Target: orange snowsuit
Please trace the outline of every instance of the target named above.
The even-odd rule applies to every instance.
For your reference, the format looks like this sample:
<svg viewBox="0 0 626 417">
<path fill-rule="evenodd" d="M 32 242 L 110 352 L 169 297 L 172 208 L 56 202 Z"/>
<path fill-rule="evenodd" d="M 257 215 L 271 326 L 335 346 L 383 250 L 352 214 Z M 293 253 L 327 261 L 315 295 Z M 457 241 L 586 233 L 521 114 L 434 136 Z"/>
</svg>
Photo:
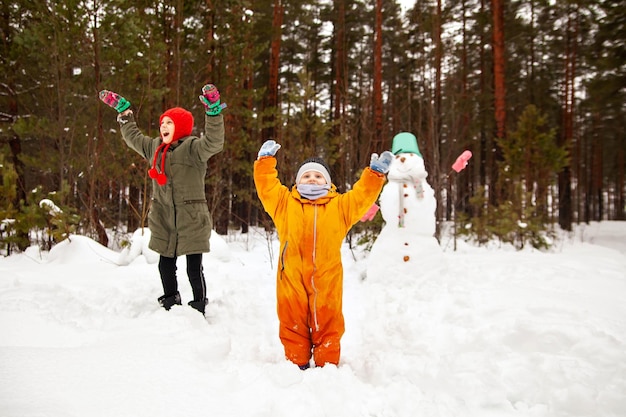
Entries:
<svg viewBox="0 0 626 417">
<path fill-rule="evenodd" d="M 312 354 L 317 365 L 322 366 L 327 363 L 338 364 L 340 356 L 340 340 L 344 332 L 344 321 L 342 310 L 343 271 L 341 260 L 341 245 L 350 228 L 361 218 L 376 201 L 386 180 L 385 176 L 367 168 L 351 190 L 343 194 L 337 192 L 336 187 L 332 185 L 328 195 L 313 201 L 301 197 L 295 186 L 290 190 L 279 181 L 275 157 L 263 157 L 254 162 L 254 179 L 258 195 L 265 209 L 275 223 L 280 242 L 280 256 L 277 274 L 277 309 L 280 325 L 279 334 L 287 359 L 298 365 L 308 364 Z"/>
</svg>

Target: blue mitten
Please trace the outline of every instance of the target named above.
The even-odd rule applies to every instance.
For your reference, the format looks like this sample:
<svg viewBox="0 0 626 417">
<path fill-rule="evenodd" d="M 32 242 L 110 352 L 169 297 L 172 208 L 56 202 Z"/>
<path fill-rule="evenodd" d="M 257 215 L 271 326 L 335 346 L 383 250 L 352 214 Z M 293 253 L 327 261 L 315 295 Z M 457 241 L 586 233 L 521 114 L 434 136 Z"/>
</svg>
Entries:
<svg viewBox="0 0 626 417">
<path fill-rule="evenodd" d="M 131 103 L 123 97 L 114 92 L 107 90 L 103 90 L 99 92 L 99 97 L 104 103 L 113 108 L 119 113 L 121 113 L 128 109 L 131 105 Z"/>
<path fill-rule="evenodd" d="M 206 84 L 202 89 L 202 95 L 199 96 L 199 98 L 205 108 L 205 113 L 210 116 L 215 116 L 221 113 L 222 110 L 228 106 L 224 103 L 220 103 L 220 94 L 217 88 L 212 84 Z"/>
<path fill-rule="evenodd" d="M 274 156 L 279 149 L 280 149 L 281 145 L 277 143 L 273 140 L 267 140 L 262 146 L 259 151 L 258 154 L 258 158 L 256 159 L 266 156 Z"/>
<path fill-rule="evenodd" d="M 373 170 L 383 174 L 386 174 L 389 170 L 392 161 L 394 157 L 392 153 L 388 151 L 384 151 L 380 156 L 374 152 L 371 156 L 370 168 Z"/>
</svg>

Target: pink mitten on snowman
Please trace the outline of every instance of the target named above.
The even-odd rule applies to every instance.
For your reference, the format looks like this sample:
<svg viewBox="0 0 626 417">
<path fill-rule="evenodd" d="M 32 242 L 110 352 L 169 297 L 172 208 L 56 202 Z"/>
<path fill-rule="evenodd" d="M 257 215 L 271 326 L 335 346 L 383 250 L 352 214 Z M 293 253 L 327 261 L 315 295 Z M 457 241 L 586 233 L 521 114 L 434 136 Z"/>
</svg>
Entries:
<svg viewBox="0 0 626 417">
<path fill-rule="evenodd" d="M 379 209 L 379 207 L 375 202 L 366 213 L 360 220 L 361 222 L 370 221 L 374 218 Z"/>
<path fill-rule="evenodd" d="M 456 171 L 457 173 L 464 169 L 467 165 L 469 160 L 472 156 L 472 155 L 471 151 L 467 150 L 466 150 L 458 157 L 452 166 L 452 169 Z"/>
</svg>

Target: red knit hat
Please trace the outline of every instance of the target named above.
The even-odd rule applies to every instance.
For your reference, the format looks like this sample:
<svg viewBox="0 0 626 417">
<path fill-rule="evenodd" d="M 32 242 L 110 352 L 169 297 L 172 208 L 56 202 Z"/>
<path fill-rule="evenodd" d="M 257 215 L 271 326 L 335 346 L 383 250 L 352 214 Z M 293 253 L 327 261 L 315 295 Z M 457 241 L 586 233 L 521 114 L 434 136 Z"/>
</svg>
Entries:
<svg viewBox="0 0 626 417">
<path fill-rule="evenodd" d="M 188 111 L 182 108 L 178 107 L 174 107 L 167 110 L 161 115 L 159 121 L 159 126 L 162 122 L 163 118 L 167 116 L 171 118 L 175 126 L 175 133 L 172 142 L 176 141 L 183 137 L 188 136 L 191 134 L 194 124 L 194 119 L 192 114 Z"/>
<path fill-rule="evenodd" d="M 154 155 L 152 166 L 148 171 L 150 178 L 155 179 L 160 186 L 165 185 L 167 181 L 167 178 L 164 171 L 166 154 L 171 144 L 182 138 L 190 135 L 194 125 L 194 119 L 192 114 L 188 111 L 179 107 L 175 107 L 167 110 L 159 117 L 159 126 L 165 116 L 171 118 L 175 126 L 173 140 L 167 144 L 163 142 L 157 148 Z M 156 166 L 158 156 L 162 150 L 162 155 L 160 167 L 160 173 Z"/>
</svg>

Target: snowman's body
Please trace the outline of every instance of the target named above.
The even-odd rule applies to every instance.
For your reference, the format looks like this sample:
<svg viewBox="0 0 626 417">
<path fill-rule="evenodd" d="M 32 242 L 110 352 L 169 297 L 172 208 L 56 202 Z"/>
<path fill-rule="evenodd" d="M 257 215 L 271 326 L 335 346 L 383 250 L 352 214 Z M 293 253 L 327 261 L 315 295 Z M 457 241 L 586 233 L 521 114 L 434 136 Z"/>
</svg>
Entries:
<svg viewBox="0 0 626 417">
<path fill-rule="evenodd" d="M 384 187 L 379 199 L 380 210 L 385 223 L 370 252 L 367 273 L 368 278 L 383 277 L 390 274 L 413 275 L 418 274 L 420 269 L 433 262 L 437 262 L 442 252 L 434 235 L 436 226 L 436 202 L 433 189 L 426 180 L 427 174 L 422 157 L 415 153 L 399 153 L 391 164 L 387 183 Z"/>
<path fill-rule="evenodd" d="M 436 202 L 433 189 L 426 180 L 427 176 L 423 159 L 419 155 L 411 153 L 398 154 L 391 165 L 388 175 L 388 182 L 384 187 L 380 197 L 381 205 L 381 213 L 386 223 L 386 227 L 393 226 L 410 230 L 414 234 L 431 237 L 435 234 L 435 218 Z"/>
</svg>

